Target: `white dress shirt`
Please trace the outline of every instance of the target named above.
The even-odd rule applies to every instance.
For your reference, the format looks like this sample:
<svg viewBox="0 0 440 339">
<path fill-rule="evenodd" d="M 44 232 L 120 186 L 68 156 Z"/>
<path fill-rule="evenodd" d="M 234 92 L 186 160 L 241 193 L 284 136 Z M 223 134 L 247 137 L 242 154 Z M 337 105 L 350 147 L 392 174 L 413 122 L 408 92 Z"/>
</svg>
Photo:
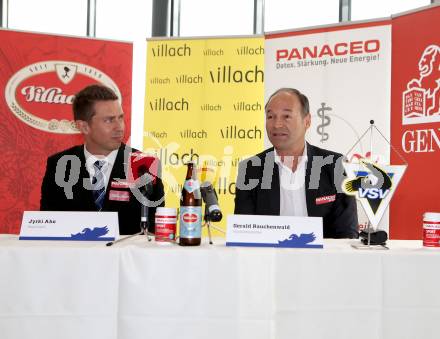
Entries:
<svg viewBox="0 0 440 339">
<path fill-rule="evenodd" d="M 105 184 L 105 188 L 106 190 L 109 180 L 118 151 L 118 149 L 111 152 L 108 156 L 104 157 L 99 157 L 99 158 L 92 154 L 87 150 L 84 144 L 84 153 L 86 161 L 86 168 L 90 175 L 90 179 L 91 183 L 93 178 L 95 174 L 95 169 L 94 164 L 97 160 L 106 162 L 105 163 L 101 170 L 104 176 Z"/>
<path fill-rule="evenodd" d="M 303 155 L 299 157 L 298 165 L 294 173 L 292 170 L 293 156 L 286 156 L 282 162 L 280 157 L 275 150 L 275 161 L 279 168 L 280 188 L 280 216 L 308 216 L 306 200 L 305 185 L 305 175 L 307 160 L 307 148 L 305 144 Z"/>
</svg>

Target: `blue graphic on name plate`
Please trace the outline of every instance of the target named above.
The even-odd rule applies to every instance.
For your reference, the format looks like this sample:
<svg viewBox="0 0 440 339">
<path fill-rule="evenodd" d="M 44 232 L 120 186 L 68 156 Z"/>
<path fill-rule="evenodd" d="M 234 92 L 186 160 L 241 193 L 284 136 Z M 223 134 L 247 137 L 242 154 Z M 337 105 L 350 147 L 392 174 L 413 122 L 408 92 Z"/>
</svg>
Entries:
<svg viewBox="0 0 440 339">
<path fill-rule="evenodd" d="M 312 243 L 316 238 L 315 234 L 313 232 L 311 233 L 305 233 L 307 234 L 302 233 L 298 236 L 297 234 L 293 233 L 286 239 L 281 241 L 278 241 L 278 246 L 281 247 L 291 247 L 298 248 L 317 247 L 317 245 L 313 245 L 309 244 Z"/>
<path fill-rule="evenodd" d="M 316 238 L 315 234 L 313 233 L 302 233 L 298 236 L 297 234 L 293 233 L 286 239 L 282 240 L 277 243 L 259 243 L 237 242 L 226 242 L 226 246 L 234 246 L 257 247 L 272 247 L 295 248 L 323 248 L 323 244 L 312 244 Z"/>
<path fill-rule="evenodd" d="M 109 230 L 107 226 L 103 226 L 105 227 L 95 227 L 92 229 L 88 228 L 84 228 L 81 232 L 75 234 L 71 234 L 71 238 L 75 240 L 102 240 L 102 238 L 99 238 L 105 235 L 108 234 Z"/>
<path fill-rule="evenodd" d="M 107 225 L 102 227 L 95 227 L 92 229 L 88 228 L 84 228 L 81 232 L 74 234 L 62 236 L 20 236 L 19 239 L 22 240 L 58 240 L 67 241 L 71 240 L 76 241 L 111 241 L 115 239 L 115 236 L 109 237 L 110 236 L 105 237 L 109 232 Z"/>
</svg>

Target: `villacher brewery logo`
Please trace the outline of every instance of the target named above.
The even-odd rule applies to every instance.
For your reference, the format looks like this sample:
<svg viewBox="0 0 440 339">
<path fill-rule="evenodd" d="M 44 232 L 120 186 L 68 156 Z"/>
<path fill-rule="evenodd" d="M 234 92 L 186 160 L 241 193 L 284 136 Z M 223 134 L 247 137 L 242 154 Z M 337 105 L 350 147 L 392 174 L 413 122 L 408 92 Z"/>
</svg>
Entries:
<svg viewBox="0 0 440 339">
<path fill-rule="evenodd" d="M 428 123 L 440 123 L 440 46 L 432 44 L 424 49 L 418 60 L 418 74 L 407 82 L 406 89 L 402 94 L 402 125 L 408 125 Z M 433 152 L 440 149 L 440 129 L 430 128 L 423 128 L 425 129 L 407 130 L 403 133 L 402 140 L 402 148 L 406 153 L 410 153 L 414 152 L 418 153 Z"/>
<path fill-rule="evenodd" d="M 75 134 L 79 133 L 74 121 L 71 107 L 75 94 L 88 84 L 99 82 L 113 89 L 119 98 L 121 98 L 120 90 L 110 77 L 98 69 L 82 63 L 58 60 L 51 60 L 31 64 L 21 69 L 11 76 L 5 87 L 5 97 L 7 105 L 13 114 L 23 122 L 34 128 L 47 132 L 59 134 Z"/>
</svg>

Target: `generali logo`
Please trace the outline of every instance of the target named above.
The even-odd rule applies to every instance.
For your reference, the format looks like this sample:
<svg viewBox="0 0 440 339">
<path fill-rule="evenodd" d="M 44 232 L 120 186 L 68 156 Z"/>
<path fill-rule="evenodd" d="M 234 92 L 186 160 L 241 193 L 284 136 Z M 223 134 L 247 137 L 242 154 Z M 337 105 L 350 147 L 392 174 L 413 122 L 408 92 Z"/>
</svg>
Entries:
<svg viewBox="0 0 440 339">
<path fill-rule="evenodd" d="M 402 125 L 417 124 L 435 122 L 440 122 L 440 47 L 436 45 L 429 45 L 423 52 L 419 60 L 418 67 L 418 77 L 411 79 L 407 84 L 407 90 L 403 92 L 402 97 L 403 101 L 402 108 Z"/>
<path fill-rule="evenodd" d="M 21 69 L 10 78 L 5 89 L 5 97 L 7 105 L 13 114 L 23 122 L 37 129 L 52 133 L 65 134 L 74 134 L 79 133 L 74 121 L 71 105 L 75 94 L 83 88 L 92 83 L 100 83 L 109 87 L 121 98 L 120 91 L 115 82 L 107 75 L 98 69 L 88 65 L 69 61 L 44 61 L 29 65 Z"/>
</svg>

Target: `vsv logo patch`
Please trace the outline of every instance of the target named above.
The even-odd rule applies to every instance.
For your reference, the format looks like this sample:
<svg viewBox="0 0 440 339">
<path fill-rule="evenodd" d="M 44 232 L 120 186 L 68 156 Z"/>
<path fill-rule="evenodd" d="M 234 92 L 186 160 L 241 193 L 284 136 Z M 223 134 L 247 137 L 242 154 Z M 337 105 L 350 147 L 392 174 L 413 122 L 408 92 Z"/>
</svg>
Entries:
<svg viewBox="0 0 440 339">
<path fill-rule="evenodd" d="M 369 189 L 364 189 L 360 188 L 359 191 L 359 197 L 361 198 L 378 199 L 383 199 L 389 191 L 389 190 L 383 191 L 385 190 L 373 188 Z"/>
<path fill-rule="evenodd" d="M 360 161 L 369 171 L 356 171 L 356 178 L 351 180 L 346 180 L 345 185 L 345 189 L 343 188 L 346 194 L 358 196 L 358 198 L 363 198 L 367 199 L 373 212 L 376 213 L 380 204 L 389 192 L 392 185 L 392 179 L 393 173 L 387 173 L 379 167 L 376 163 L 372 163 L 364 161 Z"/>
<path fill-rule="evenodd" d="M 402 176 L 406 166 L 400 166 L 382 165 L 362 159 L 359 163 L 343 164 L 349 178 L 343 181 L 342 190 L 348 195 L 353 195 L 360 201 L 369 219 L 373 226 L 377 226 Z"/>
</svg>

